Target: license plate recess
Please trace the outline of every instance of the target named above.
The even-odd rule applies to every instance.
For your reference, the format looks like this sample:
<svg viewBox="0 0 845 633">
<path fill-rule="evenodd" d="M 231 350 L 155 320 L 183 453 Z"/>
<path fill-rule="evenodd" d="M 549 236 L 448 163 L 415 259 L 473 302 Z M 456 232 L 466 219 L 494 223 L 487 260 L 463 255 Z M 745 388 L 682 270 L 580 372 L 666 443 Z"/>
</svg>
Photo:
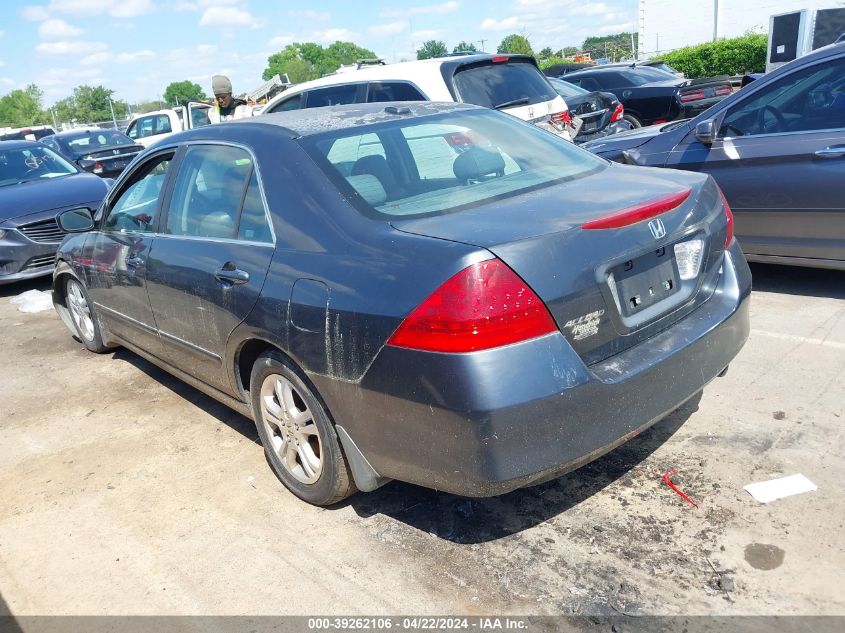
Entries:
<svg viewBox="0 0 845 633">
<path fill-rule="evenodd" d="M 614 286 L 614 291 L 621 314 L 626 317 L 634 315 L 658 303 L 679 291 L 680 287 L 677 270 L 671 249 L 661 248 L 625 262 L 611 269 L 609 282 Z"/>
</svg>

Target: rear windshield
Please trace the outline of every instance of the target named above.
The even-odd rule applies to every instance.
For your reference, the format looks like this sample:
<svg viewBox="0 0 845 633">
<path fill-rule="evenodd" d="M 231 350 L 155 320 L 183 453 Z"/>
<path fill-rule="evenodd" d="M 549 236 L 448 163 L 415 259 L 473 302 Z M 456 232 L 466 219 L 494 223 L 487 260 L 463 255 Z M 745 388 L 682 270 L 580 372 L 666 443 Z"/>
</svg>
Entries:
<svg viewBox="0 0 845 633">
<path fill-rule="evenodd" d="M 420 217 L 456 211 L 543 188 L 565 181 L 580 178 L 605 168 L 605 161 L 545 131 L 507 115 L 487 110 L 473 110 L 380 123 L 364 127 L 330 132 L 303 138 L 300 143 L 353 205 L 367 215 L 379 217 Z"/>
<path fill-rule="evenodd" d="M 506 104 L 529 105 L 549 101 L 557 96 L 542 73 L 532 63 L 520 61 L 513 61 L 504 63 L 491 63 L 459 69 L 454 76 L 454 85 L 463 102 L 491 108 L 502 107 Z"/>
<path fill-rule="evenodd" d="M 76 152 L 84 152 L 95 151 L 98 149 L 123 145 L 133 145 L 134 141 L 121 133 L 113 130 L 104 130 L 100 132 L 89 132 L 82 135 L 64 139 L 65 143 Z"/>
</svg>

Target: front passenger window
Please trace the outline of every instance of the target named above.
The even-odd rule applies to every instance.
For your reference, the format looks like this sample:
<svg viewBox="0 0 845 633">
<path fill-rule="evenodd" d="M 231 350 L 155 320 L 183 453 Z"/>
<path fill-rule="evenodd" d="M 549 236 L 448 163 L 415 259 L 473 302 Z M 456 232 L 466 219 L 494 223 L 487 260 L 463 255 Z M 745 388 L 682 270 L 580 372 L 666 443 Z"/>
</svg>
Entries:
<svg viewBox="0 0 845 633">
<path fill-rule="evenodd" d="M 153 161 L 147 165 L 131 180 L 129 185 L 120 192 L 112 204 L 103 226 L 104 230 L 146 233 L 154 231 L 159 198 L 173 154 L 168 154 Z"/>
</svg>

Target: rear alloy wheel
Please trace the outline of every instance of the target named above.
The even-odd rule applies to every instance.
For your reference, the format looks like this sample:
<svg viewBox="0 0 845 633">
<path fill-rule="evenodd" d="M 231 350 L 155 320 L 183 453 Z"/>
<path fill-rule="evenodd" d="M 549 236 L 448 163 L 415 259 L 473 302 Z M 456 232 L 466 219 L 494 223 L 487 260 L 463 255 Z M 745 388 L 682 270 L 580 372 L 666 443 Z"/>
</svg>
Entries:
<svg viewBox="0 0 845 633">
<path fill-rule="evenodd" d="M 71 277 L 67 281 L 65 287 L 66 304 L 76 331 L 77 338 L 91 351 L 98 353 L 108 351 L 108 347 L 104 345 L 97 319 L 86 290 L 79 281 Z"/>
<path fill-rule="evenodd" d="M 270 353 L 259 358 L 253 368 L 250 384 L 253 414 L 265 453 L 278 478 L 299 498 L 316 505 L 331 505 L 355 492 L 354 484 L 338 442 L 335 430 L 324 407 L 312 390 L 280 353 Z"/>
</svg>

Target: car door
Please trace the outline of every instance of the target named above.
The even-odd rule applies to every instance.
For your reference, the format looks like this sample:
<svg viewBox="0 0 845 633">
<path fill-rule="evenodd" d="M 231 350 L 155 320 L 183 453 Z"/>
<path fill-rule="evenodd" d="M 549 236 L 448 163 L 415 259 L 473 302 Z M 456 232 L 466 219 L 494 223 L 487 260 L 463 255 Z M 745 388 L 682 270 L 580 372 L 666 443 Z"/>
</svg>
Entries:
<svg viewBox="0 0 845 633">
<path fill-rule="evenodd" d="M 709 146 L 698 141 L 692 132 L 670 155 L 667 166 L 699 170 L 711 174 L 722 188 L 736 217 L 735 231 L 745 253 L 769 256 L 845 260 L 845 189 L 841 184 L 845 179 L 845 56 L 800 68 L 736 101 L 720 115 L 719 137 Z"/>
<path fill-rule="evenodd" d="M 258 299 L 274 251 L 274 239 L 253 155 L 245 148 L 231 145 L 199 143 L 187 146 L 183 151 L 165 214 L 147 269 L 149 299 L 168 362 L 212 386 L 227 391 L 231 389 L 223 363 L 227 339 L 236 326 L 246 317 Z"/>
<path fill-rule="evenodd" d="M 147 292 L 146 280 L 147 266 L 174 153 L 170 150 L 157 153 L 135 167 L 132 172 L 104 201 L 97 230 L 90 234 L 86 243 L 86 251 L 90 253 L 90 259 L 84 261 L 87 288 L 97 310 L 113 334 L 161 358 L 162 351 Z"/>
</svg>

